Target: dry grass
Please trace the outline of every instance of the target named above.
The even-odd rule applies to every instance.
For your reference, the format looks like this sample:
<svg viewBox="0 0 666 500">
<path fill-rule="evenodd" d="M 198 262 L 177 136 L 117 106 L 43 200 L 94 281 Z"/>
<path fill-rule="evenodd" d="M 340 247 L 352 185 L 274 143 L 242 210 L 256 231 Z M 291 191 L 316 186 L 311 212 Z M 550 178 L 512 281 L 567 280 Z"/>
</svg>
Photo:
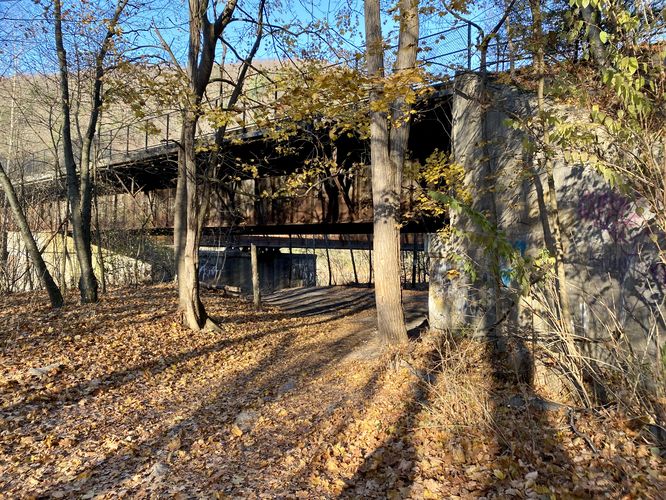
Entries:
<svg viewBox="0 0 666 500">
<path fill-rule="evenodd" d="M 492 419 L 494 403 L 492 399 L 493 381 L 493 371 L 487 345 L 471 339 L 453 340 L 449 338 L 433 339 L 434 348 L 435 366 L 433 372 L 437 376 L 429 386 L 431 404 L 430 409 L 434 419 L 447 425 L 463 427 L 488 427 L 492 425 Z"/>
</svg>

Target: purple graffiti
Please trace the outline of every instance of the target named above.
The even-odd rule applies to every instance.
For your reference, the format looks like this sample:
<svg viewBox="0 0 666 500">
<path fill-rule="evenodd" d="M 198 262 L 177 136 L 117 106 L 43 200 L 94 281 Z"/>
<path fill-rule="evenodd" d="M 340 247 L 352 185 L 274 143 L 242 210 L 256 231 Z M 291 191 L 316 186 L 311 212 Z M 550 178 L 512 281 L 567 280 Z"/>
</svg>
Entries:
<svg viewBox="0 0 666 500">
<path fill-rule="evenodd" d="M 631 200 L 613 191 L 587 192 L 579 199 L 578 212 L 581 219 L 591 222 L 597 229 L 606 230 L 615 243 L 628 243 L 640 233 L 645 224 L 645 220 L 637 213 Z"/>
</svg>

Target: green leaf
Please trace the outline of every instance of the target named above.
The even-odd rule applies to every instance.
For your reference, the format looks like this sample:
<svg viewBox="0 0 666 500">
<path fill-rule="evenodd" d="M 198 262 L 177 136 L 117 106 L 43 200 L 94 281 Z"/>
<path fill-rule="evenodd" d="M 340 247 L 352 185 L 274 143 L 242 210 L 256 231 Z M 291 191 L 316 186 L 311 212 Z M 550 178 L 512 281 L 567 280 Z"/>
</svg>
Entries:
<svg viewBox="0 0 666 500">
<path fill-rule="evenodd" d="M 628 58 L 628 69 L 631 75 L 633 75 L 638 69 L 638 61 L 636 57 L 632 57 Z"/>
<path fill-rule="evenodd" d="M 604 31 L 601 31 L 599 35 L 600 41 L 604 44 L 606 44 L 608 41 L 608 37 L 609 39 L 608 33 Z"/>
</svg>

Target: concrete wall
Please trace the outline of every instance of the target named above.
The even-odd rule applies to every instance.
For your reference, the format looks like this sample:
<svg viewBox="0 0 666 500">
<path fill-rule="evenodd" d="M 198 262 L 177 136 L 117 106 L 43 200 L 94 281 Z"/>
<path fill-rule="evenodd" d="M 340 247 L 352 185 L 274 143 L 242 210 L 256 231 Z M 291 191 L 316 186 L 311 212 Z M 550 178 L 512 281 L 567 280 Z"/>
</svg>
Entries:
<svg viewBox="0 0 666 500">
<path fill-rule="evenodd" d="M 579 333 L 589 337 L 608 337 L 607 327 L 619 327 L 629 336 L 635 346 L 646 349 L 652 360 L 656 354 L 655 332 L 664 330 L 660 309 L 666 289 L 666 266 L 661 263 L 647 227 L 651 215 L 641 204 L 612 189 L 592 167 L 582 164 L 569 164 L 560 157 L 554 160 L 554 174 L 561 216 L 573 313 Z M 498 227 L 512 244 L 527 256 L 536 256 L 545 246 L 540 204 L 544 202 L 538 186 L 540 180 L 545 197 L 547 193 L 546 177 L 530 178 L 527 167 L 535 162 L 523 148 L 523 133 L 510 127 L 506 120 L 511 116 L 530 117 L 536 109 L 536 97 L 529 92 L 491 82 L 483 94 L 478 75 L 464 74 L 457 77 L 452 111 L 454 159 L 466 168 L 466 185 L 474 195 L 474 208 L 486 214 Z M 471 245 L 462 238 L 451 238 L 445 241 L 434 238 L 429 246 L 431 261 L 431 325 L 441 328 L 451 328 L 465 324 L 481 334 L 498 318 L 494 308 L 497 291 L 486 253 L 480 245 Z M 453 255 L 466 255 L 475 263 L 478 273 L 476 279 L 456 275 L 460 265 L 449 257 Z M 586 120 L 585 112 L 550 103 L 549 108 L 567 120 Z M 465 232 L 478 232 L 478 227 L 464 216 L 452 216 L 452 225 Z M 499 300 L 501 310 L 505 299 L 500 285 Z"/>
<path fill-rule="evenodd" d="M 73 288 L 77 287 L 80 271 L 72 238 L 48 233 L 35 233 L 34 236 L 39 248 L 43 249 L 42 255 L 51 274 L 61 288 Z M 29 262 L 21 236 L 16 232 L 8 232 L 8 259 L 6 265 L 0 272 L 1 289 L 16 292 L 41 289 L 41 283 L 33 267 Z M 110 286 L 119 286 L 152 281 L 155 277 L 151 275 L 153 270 L 150 263 L 104 248 L 101 253 L 104 263 L 106 284 Z M 98 246 L 92 245 L 93 264 L 96 276 L 100 279 L 101 273 L 100 254 Z"/>
</svg>

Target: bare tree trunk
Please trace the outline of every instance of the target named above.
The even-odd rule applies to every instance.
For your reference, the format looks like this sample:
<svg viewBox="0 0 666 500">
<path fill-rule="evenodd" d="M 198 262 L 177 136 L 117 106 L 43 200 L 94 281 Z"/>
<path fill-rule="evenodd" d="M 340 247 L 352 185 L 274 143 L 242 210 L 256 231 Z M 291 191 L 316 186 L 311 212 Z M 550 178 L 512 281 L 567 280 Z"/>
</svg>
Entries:
<svg viewBox="0 0 666 500">
<path fill-rule="evenodd" d="M 606 50 L 601 40 L 601 30 L 598 24 L 599 18 L 598 11 L 589 4 L 581 10 L 581 14 L 584 21 L 587 26 L 587 36 L 590 47 L 590 51 L 596 63 L 602 67 L 606 65 L 607 59 Z"/>
<path fill-rule="evenodd" d="M 542 166 L 546 174 L 548 190 L 548 203 L 551 240 L 551 246 L 549 250 L 555 257 L 557 291 L 560 304 L 560 312 L 563 325 L 569 332 L 573 332 L 573 323 L 571 314 L 565 269 L 565 259 L 558 202 L 552 162 L 548 156 L 549 135 L 547 130 L 547 126 L 544 122 L 541 139 L 544 146 L 544 151 L 542 159 Z M 539 115 L 543 115 L 545 108 L 545 100 L 544 96 L 545 78 L 544 44 L 542 26 L 542 16 L 540 0 L 530 0 L 533 19 L 533 30 L 535 39 L 535 67 L 537 71 L 538 84 L 537 89 L 537 110 Z"/>
<path fill-rule="evenodd" d="M 289 237 L 289 264 L 288 285 L 290 289 L 292 287 L 293 269 L 293 259 L 292 240 L 292 236 L 290 232 Z"/>
<path fill-rule="evenodd" d="M 8 272 L 7 266 L 9 253 L 8 252 L 8 207 L 7 196 L 2 196 L 2 205 L 0 209 L 0 215 L 2 218 L 0 225 L 0 292 L 4 291 L 5 287 L 5 282 L 4 277 L 6 277 Z"/>
<path fill-rule="evenodd" d="M 359 283 L 357 270 L 353 251 L 353 248 L 350 247 L 350 255 L 352 267 L 354 278 L 354 283 L 357 284 Z"/>
<path fill-rule="evenodd" d="M 209 20 L 209 0 L 189 0 L 189 36 L 187 68 L 190 90 L 189 102 L 183 112 L 178 178 L 176 190 L 176 211 L 174 219 L 174 250 L 177 262 L 179 301 L 185 323 L 190 329 L 215 328 L 215 324 L 210 320 L 200 299 L 198 269 L 198 253 L 200 237 L 205 213 L 206 196 L 199 200 L 195 144 L 197 123 L 200 115 L 200 105 L 210 79 L 215 57 L 216 47 L 236 8 L 237 0 L 228 0 L 223 10 L 219 13 L 214 8 L 215 17 L 213 21 Z M 247 69 L 259 46 L 262 32 L 262 17 L 264 6 L 264 0 L 260 0 L 259 5 L 258 27 L 255 42 L 241 69 L 238 81 L 230 99 L 235 103 L 241 91 Z M 205 171 L 204 181 L 215 173 L 217 164 L 213 160 Z M 225 129 L 223 126 L 216 134 L 216 143 L 221 144 Z"/>
<path fill-rule="evenodd" d="M 62 247 L 61 252 L 61 261 L 62 259 L 60 270 L 61 279 L 59 285 L 60 283 L 61 290 L 66 291 L 68 286 L 67 279 L 67 262 L 69 258 L 68 251 L 68 237 L 69 227 L 68 208 L 67 210 L 68 204 L 66 200 L 65 205 L 65 211 L 64 215 L 65 219 L 62 229 L 61 242 Z"/>
<path fill-rule="evenodd" d="M 121 16 L 129 0 L 118 0 L 113 14 L 107 21 L 106 31 L 98 52 L 94 55 L 94 67 L 95 75 L 93 83 L 91 105 L 87 128 L 82 135 L 78 127 L 78 113 L 74 116 L 81 141 L 79 173 L 75 161 L 71 129 L 72 117 L 69 87 L 69 71 L 66 52 L 64 46 L 62 27 L 62 0 L 54 0 L 55 39 L 59 65 L 61 102 L 63 117 L 62 139 L 67 180 L 67 192 L 71 213 L 71 220 L 74 244 L 81 273 L 79 281 L 81 300 L 85 303 L 98 301 L 98 285 L 93 266 L 91 237 L 93 184 L 91 176 L 91 150 L 103 101 L 102 94 L 102 83 L 105 72 L 104 62 L 113 40 L 118 32 L 117 27 Z"/>
<path fill-rule="evenodd" d="M 197 196 L 197 180 L 195 142 L 197 117 L 192 111 L 186 111 L 183 115 L 183 124 L 181 137 L 184 180 L 181 197 L 179 201 L 185 205 L 185 220 L 180 222 L 181 226 L 177 229 L 182 239 L 179 243 L 182 247 L 182 253 L 178 262 L 178 278 L 179 300 L 185 323 L 191 329 L 198 330 L 204 327 L 208 318 L 204 307 L 200 299 L 198 272 L 199 258 L 198 254 L 199 246 L 199 222 L 198 214 L 199 206 Z"/>
<path fill-rule="evenodd" d="M 71 220 L 74 244 L 81 272 L 79 284 L 82 303 L 97 302 L 97 282 L 93 269 L 89 239 L 86 245 L 86 235 L 89 231 L 84 229 L 84 220 L 82 216 L 79 183 L 73 149 L 71 133 L 70 101 L 68 67 L 62 32 L 62 23 L 61 0 L 54 0 L 55 38 L 59 64 L 60 76 L 60 82 L 61 104 L 63 116 L 63 126 L 62 130 L 64 158 L 67 180 L 67 193 L 71 214 Z"/>
<path fill-rule="evenodd" d="M 408 341 L 401 300 L 400 223 L 400 199 L 404 159 L 409 131 L 409 107 L 404 98 L 399 98 L 391 105 L 391 116 L 394 126 L 390 131 L 387 113 L 376 109 L 370 112 L 370 132 L 374 221 L 373 228 L 374 238 L 373 245 L 376 261 L 380 263 L 375 270 L 375 294 L 379 335 L 386 345 L 397 345 Z M 384 54 L 379 0 L 365 0 L 366 57 L 369 76 L 374 79 L 370 95 L 371 107 L 382 100 L 384 71 Z M 400 71 L 414 68 L 418 43 L 418 0 L 399 0 L 400 22 L 399 46 L 395 70 Z"/>
<path fill-rule="evenodd" d="M 539 115 L 542 127 L 540 139 L 543 145 L 542 160 L 542 169 L 546 175 L 548 190 L 548 197 L 549 221 L 551 233 L 549 252 L 555 256 L 556 288 L 556 307 L 561 330 L 561 341 L 564 353 L 568 360 L 568 368 L 572 371 L 569 375 L 574 383 L 584 404 L 589 405 L 590 401 L 583 384 L 583 374 L 578 351 L 573 339 L 574 327 L 567 285 L 565 256 L 556 187 L 552 162 L 548 155 L 550 140 L 545 115 L 545 66 L 541 0 L 530 0 L 530 7 L 532 14 L 534 45 L 534 63 L 537 74 L 537 111 Z"/>
<path fill-rule="evenodd" d="M 185 166 L 184 150 L 181 143 L 179 152 L 177 182 L 175 191 L 174 212 L 174 260 L 176 267 L 176 280 L 178 280 L 181 271 L 180 267 L 182 263 L 182 257 L 184 249 L 186 231 L 185 230 L 186 215 L 185 182 L 186 177 Z"/>
<path fill-rule="evenodd" d="M 509 71 L 512 78 L 514 78 L 515 76 L 516 51 L 514 37 L 515 39 L 515 35 L 512 23 L 510 17 L 507 17 L 506 23 L 507 31 L 507 41 L 509 56 Z"/>
<path fill-rule="evenodd" d="M 367 284 L 368 288 L 370 288 L 372 284 L 373 272 L 372 251 L 372 246 L 374 246 L 370 244 L 371 240 L 370 235 L 367 235 L 368 243 L 369 246 L 368 251 L 368 279 Z"/>
<path fill-rule="evenodd" d="M 412 264 L 411 279 L 412 287 L 415 288 L 416 286 L 416 277 L 417 269 L 418 253 L 416 243 L 416 234 L 413 234 L 413 239 L 412 260 Z"/>
<path fill-rule="evenodd" d="M 332 278 L 332 268 L 329 250 L 329 246 L 328 235 L 326 234 L 324 235 L 325 249 L 327 263 L 328 275 L 328 286 L 332 286 L 333 283 Z"/>
<path fill-rule="evenodd" d="M 102 235 L 99 218 L 99 210 L 97 189 L 95 190 L 94 197 L 95 223 L 97 238 L 97 255 L 99 267 L 101 290 L 104 295 L 106 293 L 107 289 L 105 266 L 103 251 L 103 246 Z"/>
<path fill-rule="evenodd" d="M 18 227 L 26 247 L 27 253 L 36 270 L 41 282 L 47 291 L 52 307 L 56 308 L 61 307 L 64 303 L 62 295 L 47 267 L 39 250 L 33 235 L 29 227 L 24 213 L 21 208 L 19 201 L 13 186 L 1 163 L 0 165 L 0 183 L 13 213 L 15 221 Z"/>
</svg>

